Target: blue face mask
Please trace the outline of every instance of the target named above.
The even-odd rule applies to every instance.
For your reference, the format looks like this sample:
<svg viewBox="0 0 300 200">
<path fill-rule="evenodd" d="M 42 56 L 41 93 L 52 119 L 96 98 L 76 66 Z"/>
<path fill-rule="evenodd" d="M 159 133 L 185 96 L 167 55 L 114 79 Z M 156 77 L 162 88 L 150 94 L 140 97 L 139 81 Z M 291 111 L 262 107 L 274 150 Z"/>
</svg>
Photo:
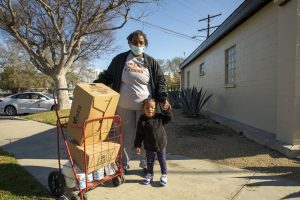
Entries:
<svg viewBox="0 0 300 200">
<path fill-rule="evenodd" d="M 145 47 L 143 46 L 144 47 L 139 47 L 132 45 L 130 45 L 132 53 L 135 55 L 140 55 L 144 53 L 144 51 Z"/>
</svg>

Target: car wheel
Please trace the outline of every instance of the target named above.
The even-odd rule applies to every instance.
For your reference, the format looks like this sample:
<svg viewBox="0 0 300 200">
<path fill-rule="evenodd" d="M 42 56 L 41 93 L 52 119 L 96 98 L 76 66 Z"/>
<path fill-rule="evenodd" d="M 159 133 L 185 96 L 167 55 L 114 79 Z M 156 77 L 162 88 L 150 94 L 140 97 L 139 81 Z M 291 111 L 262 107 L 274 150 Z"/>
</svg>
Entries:
<svg viewBox="0 0 300 200">
<path fill-rule="evenodd" d="M 5 108 L 5 112 L 7 115 L 12 116 L 17 115 L 17 111 L 15 107 L 11 105 L 10 105 Z"/>
<path fill-rule="evenodd" d="M 51 108 L 51 111 L 54 111 L 55 110 L 55 106 L 54 104 Z"/>
</svg>

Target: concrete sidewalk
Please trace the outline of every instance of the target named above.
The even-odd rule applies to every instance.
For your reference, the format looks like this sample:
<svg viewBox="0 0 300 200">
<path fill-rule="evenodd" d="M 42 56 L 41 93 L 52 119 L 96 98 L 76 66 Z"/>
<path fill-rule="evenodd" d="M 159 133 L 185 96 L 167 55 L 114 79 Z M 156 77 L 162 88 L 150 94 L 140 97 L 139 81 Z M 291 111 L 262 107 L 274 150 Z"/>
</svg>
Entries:
<svg viewBox="0 0 300 200">
<path fill-rule="evenodd" d="M 167 200 L 172 199 L 191 200 L 195 199 L 220 200 L 230 199 L 241 200 L 250 200 L 257 199 L 261 200 L 294 199 L 300 199 L 300 183 L 287 180 L 274 176 L 229 167 L 203 160 L 190 159 L 182 156 L 168 155 L 168 166 L 169 182 L 166 187 L 160 187 L 158 182 L 160 175 L 159 170 L 159 166 L 155 164 L 156 173 L 153 184 L 145 186 L 142 183 L 143 178 L 137 162 L 133 162 L 129 173 L 126 177 L 126 182 L 119 187 L 115 187 L 110 183 L 106 184 L 88 192 L 88 200 L 105 199 L 135 199 L 140 198 L 144 200 L 163 199 Z M 3 149 L 16 157 L 19 163 L 24 167 L 42 184 L 48 188 L 47 182 L 48 174 L 52 171 L 58 168 L 56 138 L 56 127 L 49 125 L 33 121 L 22 120 L 17 119 L 0 119 L 0 144 Z"/>
</svg>

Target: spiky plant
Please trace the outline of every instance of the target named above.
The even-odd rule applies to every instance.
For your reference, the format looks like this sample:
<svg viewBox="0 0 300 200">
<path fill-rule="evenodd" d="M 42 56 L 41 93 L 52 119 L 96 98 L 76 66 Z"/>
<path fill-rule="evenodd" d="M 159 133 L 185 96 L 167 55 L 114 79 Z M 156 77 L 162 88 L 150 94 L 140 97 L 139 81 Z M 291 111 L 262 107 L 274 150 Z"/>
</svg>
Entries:
<svg viewBox="0 0 300 200">
<path fill-rule="evenodd" d="M 193 117 L 197 117 L 203 107 L 211 97 L 212 95 L 213 94 L 206 95 L 207 91 L 206 89 L 203 93 L 203 88 L 199 89 L 201 90 L 199 92 L 196 87 L 192 87 L 194 88 L 190 88 L 182 89 L 180 93 L 179 97 L 182 107 L 183 110 L 188 116 Z"/>
<path fill-rule="evenodd" d="M 171 104 L 172 108 L 181 108 L 181 105 L 179 97 L 180 93 L 179 88 L 171 88 L 168 92 L 168 96 L 170 104 Z"/>
</svg>

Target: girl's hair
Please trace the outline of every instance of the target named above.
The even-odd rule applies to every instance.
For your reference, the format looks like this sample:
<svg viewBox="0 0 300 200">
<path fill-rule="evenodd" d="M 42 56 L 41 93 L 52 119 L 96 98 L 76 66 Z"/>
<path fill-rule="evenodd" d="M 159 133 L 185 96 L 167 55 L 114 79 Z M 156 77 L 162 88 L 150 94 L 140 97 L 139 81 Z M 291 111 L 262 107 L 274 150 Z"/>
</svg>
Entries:
<svg viewBox="0 0 300 200">
<path fill-rule="evenodd" d="M 133 32 L 127 37 L 128 43 L 131 43 L 134 37 L 139 36 L 143 36 L 143 37 L 145 41 L 145 45 L 146 47 L 148 46 L 148 42 L 146 34 L 142 31 L 141 30 L 137 30 Z"/>
<path fill-rule="evenodd" d="M 145 99 L 143 102 L 143 108 L 148 104 L 151 102 L 154 102 L 156 105 L 156 101 L 153 99 Z"/>
</svg>

